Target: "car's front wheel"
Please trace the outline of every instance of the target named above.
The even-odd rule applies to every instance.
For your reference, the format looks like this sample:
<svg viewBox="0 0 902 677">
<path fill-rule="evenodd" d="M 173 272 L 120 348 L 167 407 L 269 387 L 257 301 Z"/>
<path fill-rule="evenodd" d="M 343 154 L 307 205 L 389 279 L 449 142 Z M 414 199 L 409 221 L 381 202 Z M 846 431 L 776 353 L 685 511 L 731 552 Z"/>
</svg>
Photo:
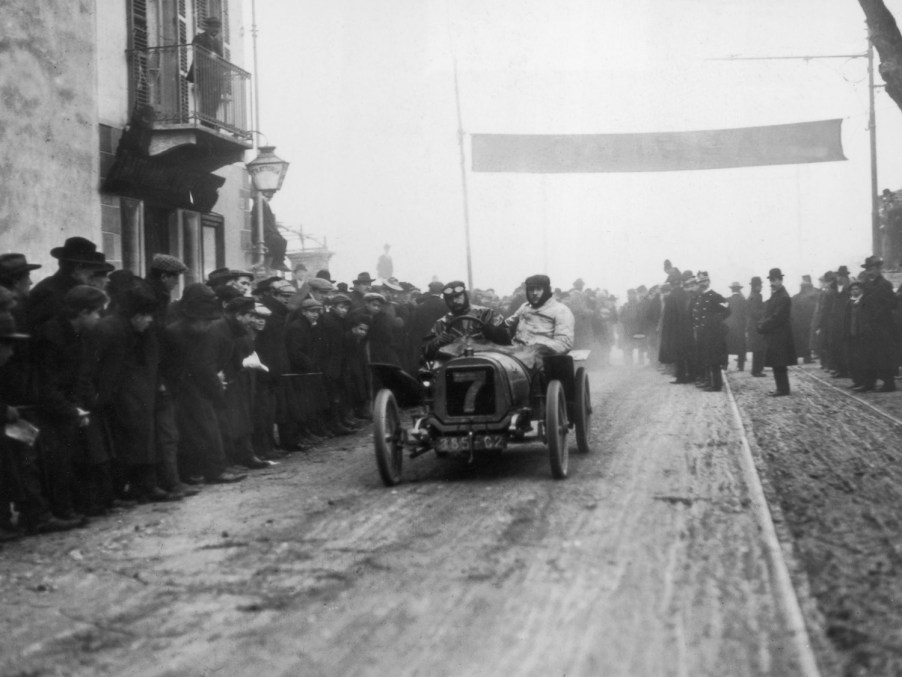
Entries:
<svg viewBox="0 0 902 677">
<path fill-rule="evenodd" d="M 387 389 L 380 389 L 376 396 L 373 408 L 375 454 L 380 475 L 383 482 L 386 486 L 393 486 L 398 484 L 401 479 L 403 456 L 403 433 L 398 406 L 393 393 Z"/>
</svg>

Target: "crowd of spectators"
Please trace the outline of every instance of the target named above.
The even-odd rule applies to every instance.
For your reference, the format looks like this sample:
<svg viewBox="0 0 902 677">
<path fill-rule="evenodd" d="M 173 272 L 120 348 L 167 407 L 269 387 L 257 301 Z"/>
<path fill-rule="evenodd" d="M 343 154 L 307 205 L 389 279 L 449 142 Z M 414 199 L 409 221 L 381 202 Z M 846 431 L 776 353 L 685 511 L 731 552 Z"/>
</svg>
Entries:
<svg viewBox="0 0 902 677">
<path fill-rule="evenodd" d="M 144 503 L 180 501 L 209 485 L 242 481 L 248 472 L 277 464 L 286 454 L 304 451 L 332 437 L 353 433 L 371 421 L 371 363 L 391 364 L 415 374 L 424 359 L 423 340 L 447 310 L 441 281 L 433 280 L 423 290 L 393 277 L 374 279 L 366 271 L 347 284 L 334 282 L 326 269 L 313 275 L 299 264 L 290 276 L 260 278 L 251 272 L 223 268 L 210 272 L 205 282 L 184 283 L 185 263 L 168 254 L 153 255 L 145 278 L 114 268 L 91 240 L 73 236 L 50 251 L 59 268 L 32 288 L 32 276 L 40 267 L 18 253 L 0 254 L 0 411 L 4 415 L 5 434 L 0 436 L 0 540 L 82 527 L 95 518 Z M 592 348 L 599 365 L 605 363 L 615 342 L 616 299 L 605 291 L 586 289 L 581 279 L 568 291 L 554 289 L 554 297 L 571 308 L 575 321 L 574 348 Z M 473 289 L 471 299 L 508 317 L 526 301 L 523 287 L 502 298 L 491 289 Z"/>
<path fill-rule="evenodd" d="M 783 274 L 777 267 L 766 276 L 772 292 L 767 300 L 762 294 L 762 276 L 751 277 L 748 295 L 743 294 L 744 284 L 733 282 L 726 297 L 713 290 L 707 271 L 678 270 L 667 260 L 664 266 L 666 281 L 647 290 L 644 286 L 628 290 L 628 300 L 619 310 L 618 340 L 627 364 L 657 363 L 674 372 L 674 383 L 693 383 L 712 392 L 722 389 L 721 369 L 728 367 L 729 357 L 734 355 L 737 371 L 743 371 L 751 353 L 750 376 L 765 377 L 765 367 L 770 367 L 778 384 L 774 395 L 790 394 L 785 366 L 816 363 L 834 379 L 848 379 L 847 386 L 855 392 L 896 391 L 896 379 L 902 365 L 902 286 L 897 291 L 883 275 L 883 261 L 872 255 L 865 260 L 858 275 L 854 277 L 845 264 L 821 275 L 817 289 L 808 275 L 802 276 L 799 291 L 790 297 L 783 286 Z M 774 305 L 770 315 L 768 304 Z"/>
</svg>

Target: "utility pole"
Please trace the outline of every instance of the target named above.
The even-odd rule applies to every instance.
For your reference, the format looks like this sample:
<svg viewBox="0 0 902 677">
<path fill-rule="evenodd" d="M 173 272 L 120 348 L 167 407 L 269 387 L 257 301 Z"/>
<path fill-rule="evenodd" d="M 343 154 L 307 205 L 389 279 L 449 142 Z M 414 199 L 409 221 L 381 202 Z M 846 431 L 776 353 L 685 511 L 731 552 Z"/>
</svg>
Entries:
<svg viewBox="0 0 902 677">
<path fill-rule="evenodd" d="M 715 61 L 738 61 L 742 60 L 751 61 L 798 60 L 809 61 L 821 59 L 856 59 L 863 58 L 867 59 L 868 69 L 869 108 L 868 121 L 870 156 L 871 227 L 872 243 L 872 253 L 882 256 L 882 247 L 879 214 L 876 131 L 874 66 L 873 43 L 868 36 L 868 48 L 866 52 L 853 54 L 819 55 L 770 56 L 754 57 L 729 57 L 709 59 Z"/>
<path fill-rule="evenodd" d="M 470 234 L 469 204 L 465 152 L 465 134 L 463 126 L 458 79 L 457 61 L 454 59 L 454 84 L 456 108 L 458 124 L 458 138 L 463 201 L 467 273 L 467 282 L 469 290 L 473 288 L 473 279 Z"/>
</svg>

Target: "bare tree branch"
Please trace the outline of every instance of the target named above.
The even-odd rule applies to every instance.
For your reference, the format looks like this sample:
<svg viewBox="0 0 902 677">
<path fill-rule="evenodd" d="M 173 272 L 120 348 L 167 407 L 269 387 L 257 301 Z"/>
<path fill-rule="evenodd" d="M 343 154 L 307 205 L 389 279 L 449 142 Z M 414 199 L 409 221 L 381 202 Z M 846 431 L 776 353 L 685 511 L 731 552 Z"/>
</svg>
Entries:
<svg viewBox="0 0 902 677">
<path fill-rule="evenodd" d="M 871 40 L 879 56 L 880 61 L 878 70 L 886 85 L 886 90 L 888 94 L 902 111 L 902 36 L 895 19 L 882 0 L 858 0 L 864 12 Z"/>
</svg>

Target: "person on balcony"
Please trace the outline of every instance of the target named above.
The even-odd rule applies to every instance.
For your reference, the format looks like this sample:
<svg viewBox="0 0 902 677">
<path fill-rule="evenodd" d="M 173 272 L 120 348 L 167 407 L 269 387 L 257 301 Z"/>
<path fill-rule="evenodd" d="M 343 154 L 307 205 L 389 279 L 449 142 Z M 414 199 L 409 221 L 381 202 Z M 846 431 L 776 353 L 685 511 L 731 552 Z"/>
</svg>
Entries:
<svg viewBox="0 0 902 677">
<path fill-rule="evenodd" d="M 203 31 L 195 35 L 191 44 L 195 46 L 194 60 L 185 79 L 194 84 L 197 108 L 202 124 L 208 125 L 218 119 L 217 114 L 227 82 L 227 75 L 221 62 L 223 55 L 223 46 L 221 36 L 222 22 L 218 17 L 210 16 L 203 20 Z"/>
</svg>

